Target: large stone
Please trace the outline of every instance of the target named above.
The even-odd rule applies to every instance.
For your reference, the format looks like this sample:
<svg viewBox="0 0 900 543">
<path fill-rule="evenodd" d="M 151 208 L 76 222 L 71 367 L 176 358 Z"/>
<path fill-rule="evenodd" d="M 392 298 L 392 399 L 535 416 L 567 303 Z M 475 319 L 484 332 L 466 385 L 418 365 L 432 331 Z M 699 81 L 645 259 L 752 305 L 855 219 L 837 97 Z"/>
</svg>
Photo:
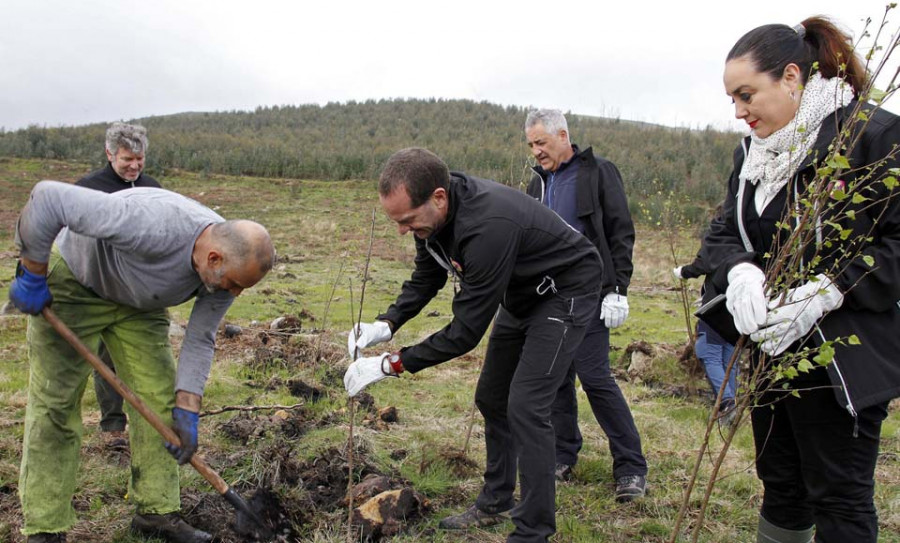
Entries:
<svg viewBox="0 0 900 543">
<path fill-rule="evenodd" d="M 360 482 L 352 487 L 351 494 L 353 497 L 353 503 L 358 504 L 362 503 L 381 493 L 391 490 L 392 482 L 390 478 L 386 476 L 372 473 L 368 475 Z M 345 498 L 344 502 L 346 505 L 347 501 Z"/>
<path fill-rule="evenodd" d="M 627 371 L 628 375 L 632 379 L 642 378 L 647 375 L 652 367 L 652 357 L 649 356 L 640 351 L 634 351 L 631 356 L 631 361 Z"/>
<path fill-rule="evenodd" d="M 648 375 L 652 367 L 653 360 L 656 355 L 654 348 L 646 342 L 638 341 L 626 346 L 625 355 L 629 357 L 630 364 L 626 372 L 630 380 L 642 380 Z"/>
<path fill-rule="evenodd" d="M 353 510 L 353 525 L 358 529 L 357 533 L 361 540 L 370 539 L 375 540 L 395 535 L 400 532 L 405 521 L 419 515 L 429 507 L 428 503 L 426 498 L 411 488 L 407 488 L 385 491 L 372 498 Z"/>
</svg>

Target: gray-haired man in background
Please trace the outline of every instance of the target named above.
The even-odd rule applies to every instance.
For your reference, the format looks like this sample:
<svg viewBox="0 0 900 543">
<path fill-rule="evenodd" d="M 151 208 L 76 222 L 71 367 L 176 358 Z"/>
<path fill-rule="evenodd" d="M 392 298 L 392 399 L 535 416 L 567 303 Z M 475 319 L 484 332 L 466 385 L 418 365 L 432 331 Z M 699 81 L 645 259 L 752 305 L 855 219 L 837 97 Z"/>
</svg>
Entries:
<svg viewBox="0 0 900 543">
<path fill-rule="evenodd" d="M 623 324 L 628 315 L 627 291 L 633 268 L 632 259 L 635 231 L 629 211 L 621 175 L 613 163 L 594 154 L 591 148 L 582 150 L 570 142 L 567 121 L 559 110 L 542 109 L 529 112 L 525 125 L 527 143 L 538 163 L 527 193 L 541 201 L 592 242 L 602 256 L 604 270 L 600 304 L 577 352 L 567 377 L 558 391 L 551 416 L 556 436 L 556 475 L 558 480 L 569 479 L 583 441 L 577 422 L 577 401 L 574 384 L 577 373 L 595 416 L 607 436 L 612 457 L 616 501 L 626 502 L 645 495 L 647 467 L 641 448 L 640 436 L 625 398 L 611 374 L 609 356 L 610 330 Z"/>
<path fill-rule="evenodd" d="M 136 187 L 150 187 L 161 188 L 160 183 L 152 177 L 143 173 L 148 146 L 147 129 L 140 125 L 117 122 L 110 125 L 106 132 L 105 151 L 107 162 L 105 167 L 90 173 L 79 180 L 76 185 L 109 193 Z M 123 409 L 123 398 L 103 379 L 98 372 L 94 371 L 94 389 L 101 412 L 100 428 L 103 436 L 105 445 L 109 450 L 125 452 L 128 448 L 126 429 L 127 417 Z M 101 344 L 99 354 L 100 358 L 111 370 L 116 371 L 105 344 Z"/>
</svg>

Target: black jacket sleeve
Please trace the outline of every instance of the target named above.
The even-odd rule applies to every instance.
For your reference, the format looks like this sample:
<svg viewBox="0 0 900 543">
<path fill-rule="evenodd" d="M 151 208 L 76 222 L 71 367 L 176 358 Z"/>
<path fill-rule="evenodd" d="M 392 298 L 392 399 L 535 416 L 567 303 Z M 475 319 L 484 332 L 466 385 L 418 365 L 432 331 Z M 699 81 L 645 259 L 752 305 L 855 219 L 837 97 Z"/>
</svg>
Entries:
<svg viewBox="0 0 900 543">
<path fill-rule="evenodd" d="M 863 168 L 854 191 L 868 198 L 859 207 L 857 220 L 872 232 L 853 231 L 853 236 L 871 237 L 871 243 L 843 266 L 843 271 L 834 279 L 845 295 L 844 303 L 850 308 L 883 311 L 893 308 L 900 297 L 900 186 L 891 189 L 886 179 L 892 176 L 895 181 L 900 178 L 896 169 L 900 167 L 900 117 L 880 111 L 867 123 L 858 143 L 859 149 L 850 153 L 860 162 L 851 166 Z M 866 263 L 870 256 L 872 265 Z"/>
<path fill-rule="evenodd" d="M 600 203 L 602 210 L 603 228 L 612 262 L 614 277 L 610 273 L 610 278 L 615 280 L 611 289 L 604 285 L 604 291 L 615 290 L 620 294 L 627 295 L 627 291 L 633 271 L 632 257 L 635 237 L 635 230 L 628 206 L 624 185 L 620 172 L 614 164 L 607 160 L 598 160 Z"/>
</svg>

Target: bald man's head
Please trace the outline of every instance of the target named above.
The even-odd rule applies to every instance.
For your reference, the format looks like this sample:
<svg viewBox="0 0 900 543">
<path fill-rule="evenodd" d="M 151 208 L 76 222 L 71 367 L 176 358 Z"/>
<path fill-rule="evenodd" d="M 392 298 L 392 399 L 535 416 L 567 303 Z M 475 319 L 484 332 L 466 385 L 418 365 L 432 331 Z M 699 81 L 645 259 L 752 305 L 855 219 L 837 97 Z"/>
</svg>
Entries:
<svg viewBox="0 0 900 543">
<path fill-rule="evenodd" d="M 212 243 L 220 247 L 227 261 L 231 261 L 240 267 L 251 264 L 257 265 L 261 278 L 273 267 L 275 259 L 275 250 L 268 232 L 261 224 L 248 220 L 229 220 L 222 223 L 215 223 L 211 228 Z"/>
<path fill-rule="evenodd" d="M 197 270 L 208 291 L 227 290 L 236 296 L 244 290 L 258 283 L 273 267 L 276 257 L 274 246 L 266 229 L 256 222 L 247 220 L 231 220 L 211 225 L 208 230 L 208 238 L 200 250 L 203 254 L 197 255 Z"/>
</svg>

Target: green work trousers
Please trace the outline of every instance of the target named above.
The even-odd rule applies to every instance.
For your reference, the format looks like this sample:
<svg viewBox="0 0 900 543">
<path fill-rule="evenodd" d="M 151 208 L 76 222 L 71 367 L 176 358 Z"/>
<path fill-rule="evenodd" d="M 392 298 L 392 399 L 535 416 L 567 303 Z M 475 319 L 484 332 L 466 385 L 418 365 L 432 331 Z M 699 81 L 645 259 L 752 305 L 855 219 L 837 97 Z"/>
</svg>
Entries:
<svg viewBox="0 0 900 543">
<path fill-rule="evenodd" d="M 72 503 L 80 457 L 82 432 L 81 401 L 92 368 L 40 315 L 29 318 L 28 333 L 30 372 L 19 490 L 24 518 L 23 534 L 65 532 L 76 522 Z M 174 401 L 175 364 L 168 337 L 169 320 L 165 309 L 146 311 L 104 300 L 76 280 L 62 258 L 55 254 L 51 258 L 48 279 L 55 312 L 91 350 L 97 351 L 101 340 L 108 348 L 120 379 L 164 420 L 170 420 Z M 138 513 L 163 514 L 181 509 L 178 464 L 164 447 L 163 439 L 131 406 L 127 405 L 131 454 L 131 476 L 127 498 L 135 504 Z"/>
</svg>

